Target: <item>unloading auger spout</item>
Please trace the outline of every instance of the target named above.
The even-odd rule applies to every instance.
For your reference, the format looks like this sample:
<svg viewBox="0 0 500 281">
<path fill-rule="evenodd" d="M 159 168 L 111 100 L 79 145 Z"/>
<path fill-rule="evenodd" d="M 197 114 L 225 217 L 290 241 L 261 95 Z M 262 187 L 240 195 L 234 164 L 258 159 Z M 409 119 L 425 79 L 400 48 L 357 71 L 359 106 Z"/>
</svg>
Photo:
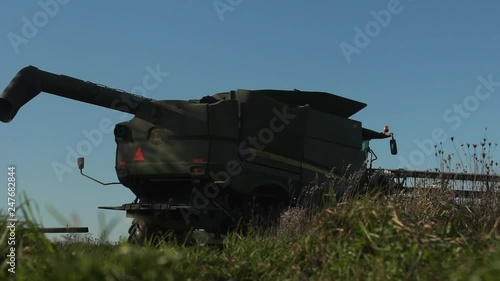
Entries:
<svg viewBox="0 0 500 281">
<path fill-rule="evenodd" d="M 20 70 L 5 89 L 0 96 L 0 121 L 6 123 L 11 121 L 15 116 L 21 107 L 41 92 L 44 92 L 63 97 L 132 114 L 136 114 L 141 107 L 145 107 L 152 106 L 154 100 L 104 86 L 63 75 L 59 75 L 44 71 L 33 66 L 29 66 Z"/>
</svg>

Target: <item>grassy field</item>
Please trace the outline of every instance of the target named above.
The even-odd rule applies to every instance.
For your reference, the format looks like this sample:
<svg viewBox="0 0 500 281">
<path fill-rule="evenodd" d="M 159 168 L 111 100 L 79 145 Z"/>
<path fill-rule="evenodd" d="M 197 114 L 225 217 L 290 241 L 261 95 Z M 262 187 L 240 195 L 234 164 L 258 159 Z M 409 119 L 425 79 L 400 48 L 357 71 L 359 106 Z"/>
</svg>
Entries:
<svg viewBox="0 0 500 281">
<path fill-rule="evenodd" d="M 366 196 L 341 202 L 331 202 L 327 208 L 313 214 L 302 208 L 291 209 L 284 213 L 278 227 L 265 233 L 254 232 L 244 237 L 235 234 L 227 236 L 224 248 L 211 247 L 204 245 L 187 246 L 166 244 L 158 248 L 149 247 L 141 248 L 122 243 L 107 243 L 86 236 L 82 238 L 68 236 L 67 241 L 49 241 L 28 221 L 17 225 L 16 238 L 15 274 L 11 273 L 6 258 L 9 254 L 7 221 L 4 217 L 0 223 L 2 228 L 0 279 L 68 281 L 75 280 L 475 280 L 500 280 L 500 208 L 486 202 L 473 206 L 458 205 L 447 199 L 447 194 L 436 189 L 407 196 Z"/>
</svg>

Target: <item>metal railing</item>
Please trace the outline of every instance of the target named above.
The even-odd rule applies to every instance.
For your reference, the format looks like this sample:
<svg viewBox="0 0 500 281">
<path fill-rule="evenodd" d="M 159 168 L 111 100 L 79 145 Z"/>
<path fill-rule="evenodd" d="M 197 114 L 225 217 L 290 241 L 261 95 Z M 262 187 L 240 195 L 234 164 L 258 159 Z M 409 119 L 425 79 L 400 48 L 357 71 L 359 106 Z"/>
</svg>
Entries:
<svg viewBox="0 0 500 281">
<path fill-rule="evenodd" d="M 410 192 L 416 189 L 435 188 L 439 188 L 454 191 L 457 197 L 474 197 L 481 196 L 487 193 L 491 193 L 500 197 L 500 175 L 496 175 L 464 173 L 410 170 L 400 169 L 370 169 L 370 175 L 381 175 L 381 179 L 385 183 L 390 183 L 390 187 Z"/>
<path fill-rule="evenodd" d="M 89 232 L 88 227 L 52 227 L 48 228 L 39 228 L 42 233 L 87 233 Z"/>
</svg>

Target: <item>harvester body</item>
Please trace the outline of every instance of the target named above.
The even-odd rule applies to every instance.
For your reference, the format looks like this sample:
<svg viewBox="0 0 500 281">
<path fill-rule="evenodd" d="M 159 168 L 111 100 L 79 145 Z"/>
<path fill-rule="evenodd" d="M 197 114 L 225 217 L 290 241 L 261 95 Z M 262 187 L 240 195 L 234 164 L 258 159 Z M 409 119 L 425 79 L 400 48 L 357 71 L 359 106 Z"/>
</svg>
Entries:
<svg viewBox="0 0 500 281">
<path fill-rule="evenodd" d="M 178 231 L 186 231 L 190 229 L 204 229 L 211 232 L 223 233 L 231 229 L 243 218 L 248 217 L 252 205 L 267 211 L 278 206 L 293 205 L 304 187 L 312 182 L 330 177 L 342 177 L 365 168 L 370 151 L 368 143 L 371 139 L 380 139 L 393 136 L 387 132 L 381 133 L 363 128 L 361 122 L 351 119 L 352 115 L 364 108 L 366 104 L 324 92 L 269 90 L 237 90 L 206 96 L 196 100 L 154 100 L 66 76 L 52 74 L 30 66 L 20 71 L 0 97 L 0 121 L 7 122 L 12 120 L 19 108 L 41 91 L 136 115 L 131 120 L 117 124 L 114 131 L 117 147 L 115 168 L 120 183 L 130 189 L 138 197 L 134 202 L 115 207 L 102 207 L 107 209 L 126 210 L 127 216 L 153 221 L 162 228 Z M 336 190 L 338 196 L 346 190 Z"/>
</svg>

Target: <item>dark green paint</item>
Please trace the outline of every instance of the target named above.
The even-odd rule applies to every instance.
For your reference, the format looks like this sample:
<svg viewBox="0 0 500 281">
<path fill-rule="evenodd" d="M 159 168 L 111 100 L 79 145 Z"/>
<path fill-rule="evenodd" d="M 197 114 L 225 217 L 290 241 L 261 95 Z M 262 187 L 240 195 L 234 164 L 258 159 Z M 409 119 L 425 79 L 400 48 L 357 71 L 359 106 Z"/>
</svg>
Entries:
<svg viewBox="0 0 500 281">
<path fill-rule="evenodd" d="M 259 205 L 291 204 L 303 187 L 329 171 L 342 175 L 349 166 L 348 174 L 363 167 L 367 154 L 365 141 L 390 136 L 362 128 L 362 123 L 348 118 L 363 108 L 366 104 L 331 94 L 320 92 L 269 90 L 238 90 L 206 96 L 199 100 L 170 100 L 158 101 L 66 76 L 53 74 L 30 66 L 20 71 L 0 96 L 0 121 L 10 122 L 22 106 L 40 92 L 44 92 L 116 110 L 134 114 L 134 118 L 115 127 L 115 140 L 117 144 L 116 169 L 119 181 L 137 196 L 140 208 L 126 210 L 129 216 L 151 219 L 169 229 L 203 228 L 218 232 L 225 232 L 241 216 L 247 215 L 248 211 L 246 207 L 256 197 Z M 151 203 L 161 203 L 163 207 L 152 207 Z M 137 161 L 139 156 L 144 156 L 144 161 Z M 136 154 L 139 147 L 143 155 Z"/>
</svg>

